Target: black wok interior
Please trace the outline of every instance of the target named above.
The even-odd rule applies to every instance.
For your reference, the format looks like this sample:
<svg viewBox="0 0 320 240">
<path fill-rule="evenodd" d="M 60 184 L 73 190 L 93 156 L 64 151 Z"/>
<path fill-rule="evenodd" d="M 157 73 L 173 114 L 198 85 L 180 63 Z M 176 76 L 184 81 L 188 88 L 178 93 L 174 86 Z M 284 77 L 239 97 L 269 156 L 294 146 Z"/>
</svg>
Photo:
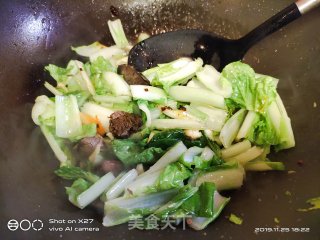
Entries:
<svg viewBox="0 0 320 240">
<path fill-rule="evenodd" d="M 271 75 L 280 79 L 279 90 L 291 118 L 296 139 L 296 148 L 273 155 L 271 159 L 285 162 L 287 169 L 296 173 L 280 172 L 256 173 L 248 174 L 245 185 L 239 190 L 232 192 L 232 199 L 219 218 L 206 229 L 199 232 L 189 229 L 149 231 L 129 230 L 127 224 L 106 229 L 101 225 L 102 215 L 92 207 L 80 210 L 70 204 L 65 194 L 64 186 L 71 183 L 63 181 L 54 175 L 53 170 L 58 167 L 58 162 L 39 130 L 32 122 L 30 113 L 35 97 L 40 94 L 48 94 L 43 85 L 45 80 L 52 81 L 43 69 L 49 63 L 64 65 L 71 58 L 76 57 L 69 47 L 92 43 L 97 40 L 107 44 L 112 44 L 111 37 L 107 27 L 107 20 L 117 17 L 121 19 L 128 35 L 132 40 L 138 32 L 144 31 L 154 34 L 170 30 L 185 28 L 196 28 L 213 32 L 227 38 L 238 38 L 292 2 L 291 0 L 271 0 L 267 1 L 249 0 L 210 1 L 176 0 L 171 1 L 161 0 L 150 1 L 126 0 L 122 1 L 100 0 L 59 1 L 49 0 L 39 1 L 0 0 L 0 190 L 0 239 L 110 239 L 114 240 L 176 239 L 320 239 L 320 211 L 299 212 L 295 209 L 307 207 L 305 201 L 310 198 L 320 196 L 319 174 L 320 170 L 319 144 L 320 136 L 320 79 L 319 75 L 320 59 L 320 8 L 292 23 L 259 43 L 246 54 L 244 61 L 252 65 L 257 72 Z M 93 217 L 94 221 L 89 227 L 100 227 L 100 232 L 49 232 L 48 227 L 48 219 L 81 219 Z M 44 223 L 44 229 L 40 231 L 8 231 L 7 222 L 11 219 L 41 219 Z M 280 220 L 280 227 L 310 228 L 310 233 L 255 233 L 255 227 L 275 227 L 274 217 Z M 245 219 L 241 226 L 230 223 L 226 218 L 231 212 Z"/>
</svg>

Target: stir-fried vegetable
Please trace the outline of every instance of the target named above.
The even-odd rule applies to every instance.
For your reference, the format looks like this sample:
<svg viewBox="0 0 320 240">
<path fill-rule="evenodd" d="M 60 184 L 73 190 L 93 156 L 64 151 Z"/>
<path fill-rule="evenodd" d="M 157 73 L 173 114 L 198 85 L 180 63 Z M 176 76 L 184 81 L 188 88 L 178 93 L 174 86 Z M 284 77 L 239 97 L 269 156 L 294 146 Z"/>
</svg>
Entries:
<svg viewBox="0 0 320 240">
<path fill-rule="evenodd" d="M 40 126 L 41 130 L 61 165 L 55 172 L 57 176 L 73 182 L 66 190 L 70 203 L 82 209 L 98 199 L 104 202 L 105 215 L 103 221 L 103 226 L 112 226 L 134 220 L 139 220 L 145 226 L 147 222 L 146 218 L 153 216 L 161 220 L 171 218 L 178 224 L 184 218 L 188 218 L 187 225 L 196 230 L 201 230 L 217 218 L 230 199 L 221 195 L 219 191 L 241 188 L 247 171 L 281 171 L 285 169 L 284 163 L 270 161 L 267 156 L 272 148 L 276 150 L 287 149 L 296 146 L 290 119 L 276 88 L 278 80 L 272 77 L 256 73 L 249 65 L 241 62 L 230 63 L 220 73 L 212 66 L 203 64 L 202 59 L 180 58 L 172 62 L 160 64 L 141 73 L 128 64 L 128 52 L 132 46 L 126 37 L 120 19 L 113 21 L 108 21 L 109 31 L 116 45 L 108 46 L 95 42 L 87 46 L 72 47 L 73 51 L 89 61 L 70 60 L 66 67 L 49 64 L 45 68 L 57 84 L 45 82 L 44 86 L 54 97 L 42 95 L 36 98 L 31 115 L 35 124 Z M 240 225 L 240 220 L 231 214 L 230 220 Z M 150 36 L 146 34 L 139 34 L 138 42 Z"/>
</svg>

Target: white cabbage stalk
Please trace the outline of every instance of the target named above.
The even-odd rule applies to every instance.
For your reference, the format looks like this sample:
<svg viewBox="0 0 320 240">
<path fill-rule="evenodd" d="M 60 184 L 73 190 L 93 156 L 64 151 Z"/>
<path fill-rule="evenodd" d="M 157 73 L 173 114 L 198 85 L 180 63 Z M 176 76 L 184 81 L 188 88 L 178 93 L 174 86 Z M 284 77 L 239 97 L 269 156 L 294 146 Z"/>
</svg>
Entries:
<svg viewBox="0 0 320 240">
<path fill-rule="evenodd" d="M 151 127 L 155 129 L 162 129 L 160 130 L 169 129 L 174 129 L 178 128 L 181 129 L 198 130 L 202 130 L 206 129 L 206 128 L 205 124 L 195 120 L 183 119 L 155 119 L 157 120 L 153 120 L 151 124 Z"/>
<path fill-rule="evenodd" d="M 149 109 L 150 113 L 151 119 L 154 120 L 159 118 L 162 112 L 161 111 L 159 108 L 152 108 L 154 109 Z"/>
<path fill-rule="evenodd" d="M 208 106 L 201 105 L 195 104 L 192 103 L 191 106 L 192 107 L 207 115 L 208 118 L 206 119 L 205 124 L 207 127 L 207 129 L 212 130 L 218 132 L 220 132 L 222 128 L 226 121 L 228 114 L 225 110 L 220 109 Z"/>
<path fill-rule="evenodd" d="M 84 68 L 84 64 L 81 62 L 77 60 L 75 60 L 73 61 L 75 65 L 78 69 L 83 81 L 83 84 L 80 84 L 80 86 L 84 86 L 85 89 L 83 90 L 87 90 L 91 95 L 95 95 L 95 90 L 92 83 L 87 74 Z"/>
<path fill-rule="evenodd" d="M 232 157 L 237 155 L 241 153 L 246 151 L 251 148 L 251 145 L 250 141 L 246 140 L 243 141 L 235 144 L 234 144 L 227 148 L 222 149 L 221 152 L 221 157 L 224 159 Z"/>
<path fill-rule="evenodd" d="M 129 45 L 129 43 L 124 32 L 122 24 L 120 19 L 117 19 L 113 21 L 109 20 L 108 22 L 108 26 L 113 39 L 117 46 L 117 47 L 122 48 L 124 48 Z"/>
<path fill-rule="evenodd" d="M 171 118 L 175 119 L 179 119 L 196 120 L 196 121 L 200 120 L 200 119 L 193 115 L 192 115 L 187 111 L 176 109 L 171 109 L 165 108 L 162 112 L 162 113 Z"/>
<path fill-rule="evenodd" d="M 253 162 L 249 162 L 244 166 L 246 171 L 267 171 L 276 170 L 281 171 L 285 170 L 285 167 L 283 163 L 281 162 L 260 161 L 259 161 L 251 161 Z"/>
<path fill-rule="evenodd" d="M 210 161 L 215 155 L 215 154 L 207 145 L 203 150 L 200 156 L 200 157 L 206 161 Z"/>
<path fill-rule="evenodd" d="M 90 117 L 96 118 L 96 116 L 101 123 L 103 127 L 107 130 L 109 129 L 109 126 L 110 116 L 114 111 L 110 109 L 106 108 L 94 103 L 90 102 L 87 102 L 82 106 L 81 111 L 82 112 L 86 114 L 92 116 Z"/>
<path fill-rule="evenodd" d="M 91 44 L 86 46 L 72 47 L 70 48 L 74 51 L 80 56 L 89 57 L 97 52 L 102 49 L 106 48 L 106 46 L 98 42 L 95 42 Z"/>
<path fill-rule="evenodd" d="M 106 195 L 106 199 L 109 200 L 119 197 L 124 191 L 128 185 L 134 181 L 137 178 L 138 174 L 137 170 L 136 169 L 132 169 L 122 176 L 117 182 L 113 184 L 107 192 Z"/>
<path fill-rule="evenodd" d="M 141 32 L 138 37 L 137 40 L 138 43 L 145 40 L 149 38 L 151 36 L 147 33 L 143 32 Z"/>
<path fill-rule="evenodd" d="M 105 95 L 94 95 L 93 98 L 96 102 L 111 103 L 127 103 L 131 101 L 133 99 L 129 96 L 121 96 Z"/>
<path fill-rule="evenodd" d="M 57 95 L 63 95 L 63 93 L 59 91 L 59 90 L 49 83 L 47 82 L 45 82 L 44 85 L 52 94 Z"/>
<path fill-rule="evenodd" d="M 111 72 L 105 72 L 103 75 L 104 80 L 106 81 L 112 93 L 117 96 L 131 96 L 131 93 L 130 88 L 126 81 L 123 78 L 123 77 L 115 73 Z"/>
<path fill-rule="evenodd" d="M 152 120 L 150 111 L 148 107 L 145 103 L 139 103 L 138 105 L 139 109 L 145 113 L 147 119 L 146 120 L 146 127 L 150 127 L 151 126 L 151 122 Z"/>
<path fill-rule="evenodd" d="M 82 132 L 82 126 L 79 109 L 76 97 L 73 95 L 69 95 L 67 96 L 56 96 L 55 99 L 55 114 L 56 130 L 56 134 L 58 137 L 65 138 L 71 138 L 80 135 Z"/>
<path fill-rule="evenodd" d="M 165 92 L 161 89 L 157 87 L 148 86 L 144 85 L 130 85 L 130 88 L 132 96 L 134 100 L 139 100 L 139 99 L 153 102 L 166 104 L 167 98 L 167 97 Z"/>
<path fill-rule="evenodd" d="M 206 89 L 208 90 L 208 88 L 200 82 L 197 78 L 193 78 L 192 80 L 188 82 L 186 86 L 189 87 L 195 88 Z"/>
<path fill-rule="evenodd" d="M 146 215 L 150 214 L 159 208 L 166 203 L 176 195 L 178 191 L 177 189 L 172 189 L 170 190 L 164 191 L 146 195 L 137 197 L 132 197 L 130 198 L 126 197 L 122 197 L 114 199 L 105 203 L 104 211 L 105 215 L 103 219 L 103 225 L 107 227 L 117 225 L 128 221 L 137 218 L 141 218 L 141 215 Z M 138 212 L 142 214 L 133 214 Z"/>
<path fill-rule="evenodd" d="M 186 108 L 186 113 L 193 117 L 202 121 L 204 121 L 208 120 L 208 115 L 205 113 L 199 110 L 193 106 L 189 105 L 185 105 L 184 107 Z"/>
<path fill-rule="evenodd" d="M 203 152 L 204 148 L 196 147 L 198 146 L 195 146 L 191 147 L 185 151 L 185 152 L 182 156 L 180 161 L 182 161 L 186 166 L 187 164 L 187 166 L 192 164 L 193 160 L 194 157 L 201 154 Z"/>
<path fill-rule="evenodd" d="M 276 99 L 276 103 L 279 110 L 282 116 L 281 124 L 280 129 L 280 138 L 281 142 L 282 142 L 278 148 L 281 149 L 286 149 L 291 148 L 295 146 L 295 140 L 291 124 L 291 121 L 287 114 L 286 110 L 282 101 L 279 95 L 277 93 Z"/>
<path fill-rule="evenodd" d="M 138 174 L 139 175 L 140 175 L 145 172 L 143 164 L 139 163 L 141 164 L 139 164 L 136 166 L 136 170 Z"/>
<path fill-rule="evenodd" d="M 47 96 L 43 95 L 36 97 L 35 103 L 32 109 L 31 115 L 32 119 L 35 124 L 40 125 L 39 118 L 40 116 L 44 119 L 50 118 L 55 116 L 55 103 L 48 98 Z"/>
<path fill-rule="evenodd" d="M 237 135 L 238 132 L 245 117 L 247 111 L 243 109 L 241 109 L 233 115 L 225 124 L 221 130 L 220 135 L 219 137 L 224 147 L 226 148 L 230 147 L 232 143 Z"/>
<path fill-rule="evenodd" d="M 245 165 L 248 162 L 252 160 L 253 160 L 261 155 L 264 151 L 264 149 L 256 146 L 254 146 L 247 150 L 235 156 L 234 156 L 227 158 L 223 159 L 227 162 L 233 162 L 235 161 L 241 164 L 241 165 Z"/>
<path fill-rule="evenodd" d="M 111 46 L 109 47 L 103 48 L 100 50 L 91 55 L 90 56 L 90 62 L 92 62 L 96 60 L 100 56 L 105 58 L 105 59 L 109 60 L 116 56 L 118 57 L 120 56 L 125 57 L 127 55 L 125 51 L 125 50 L 122 49 L 116 46 Z"/>
<path fill-rule="evenodd" d="M 171 163 L 172 163 L 178 160 L 181 155 L 186 151 L 187 151 L 187 147 L 184 145 L 182 141 L 180 141 L 167 151 L 154 165 L 150 167 L 148 171 L 139 176 L 139 178 L 144 175 L 146 174 L 155 172 L 164 168 Z"/>
<path fill-rule="evenodd" d="M 216 94 L 220 95 L 226 98 L 230 97 L 232 93 L 232 86 L 230 82 L 228 80 L 220 78 L 220 74 L 213 66 L 209 65 L 205 65 L 202 70 L 196 73 L 196 75 L 199 81 L 205 86 Z"/>
<path fill-rule="evenodd" d="M 202 133 L 198 130 L 184 130 L 185 135 L 191 139 L 194 140 L 202 137 Z"/>
<path fill-rule="evenodd" d="M 53 151 L 55 155 L 62 165 L 66 163 L 68 159 L 67 155 L 64 153 L 59 144 L 53 135 L 47 128 L 46 126 L 40 125 L 41 130 L 45 137 L 49 145 Z"/>
<path fill-rule="evenodd" d="M 186 83 L 189 79 L 193 77 L 198 69 L 202 67 L 203 61 L 199 58 L 193 62 L 192 59 L 183 57 L 168 63 L 160 64 L 156 67 L 147 70 L 143 72 L 143 75 L 152 83 L 155 81 L 162 84 L 166 88 L 172 85 L 177 83 L 182 84 Z"/>
<path fill-rule="evenodd" d="M 214 183 L 218 191 L 223 190 L 227 190 L 240 188 L 243 184 L 245 173 L 244 168 L 240 165 L 236 168 L 224 169 L 206 173 L 198 177 L 196 181 L 196 186 L 200 186 L 202 183 L 206 182 L 210 182 Z"/>
<path fill-rule="evenodd" d="M 244 138 L 248 138 L 247 137 L 250 131 L 254 125 L 255 124 L 256 124 L 259 119 L 259 114 L 253 111 L 248 111 L 248 114 L 247 114 L 243 123 L 235 139 L 237 141 L 239 141 Z"/>
<path fill-rule="evenodd" d="M 126 187 L 126 196 L 130 195 L 134 195 L 134 196 L 143 194 L 145 192 L 152 186 L 155 184 L 159 177 L 162 172 L 163 169 L 159 169 L 159 170 L 151 172 L 148 172 L 148 171 L 138 176 L 139 177 L 132 182 Z"/>
<path fill-rule="evenodd" d="M 83 209 L 84 208 L 100 196 L 112 183 L 115 178 L 113 174 L 110 172 L 101 177 L 97 182 L 96 182 L 86 190 L 80 194 L 77 198 L 77 201 L 79 208 Z"/>
<path fill-rule="evenodd" d="M 276 102 L 274 100 L 270 105 L 267 110 L 267 114 L 270 119 L 273 126 L 278 136 L 280 135 L 280 129 L 281 121 L 282 117 Z"/>
<path fill-rule="evenodd" d="M 224 97 L 221 96 L 216 94 L 209 90 L 203 89 L 195 88 L 184 86 L 174 86 L 169 89 L 169 94 L 174 100 L 184 102 L 189 102 L 207 105 L 223 109 L 225 109 L 226 105 L 225 107 Z"/>
<path fill-rule="evenodd" d="M 176 82 L 178 82 L 182 84 L 186 82 L 186 80 L 187 80 L 194 76 L 195 74 L 201 67 L 203 63 L 202 59 L 200 58 L 198 58 L 194 61 L 192 61 L 188 63 L 181 68 L 176 72 L 172 74 L 164 75 L 164 76 L 159 78 L 159 82 L 164 83 L 171 85 Z"/>
</svg>

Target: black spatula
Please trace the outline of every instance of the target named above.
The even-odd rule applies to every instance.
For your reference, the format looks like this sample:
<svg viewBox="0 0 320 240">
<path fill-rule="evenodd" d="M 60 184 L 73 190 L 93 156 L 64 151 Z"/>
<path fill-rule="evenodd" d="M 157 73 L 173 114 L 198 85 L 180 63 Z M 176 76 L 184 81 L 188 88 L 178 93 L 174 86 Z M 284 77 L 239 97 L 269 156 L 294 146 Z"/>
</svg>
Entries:
<svg viewBox="0 0 320 240">
<path fill-rule="evenodd" d="M 157 65 L 159 63 L 163 63 L 171 61 L 184 56 L 195 58 L 201 57 L 206 64 L 211 64 L 219 70 L 229 63 L 234 61 L 241 60 L 249 48 L 262 39 L 306 13 L 320 4 L 320 0 L 300 0 L 293 3 L 260 25 L 243 37 L 239 39 L 235 40 L 226 39 L 218 36 L 213 33 L 200 30 L 179 30 L 165 33 L 153 36 L 139 43 L 133 47 L 129 54 L 129 64 L 135 67 L 139 72 Z"/>
</svg>

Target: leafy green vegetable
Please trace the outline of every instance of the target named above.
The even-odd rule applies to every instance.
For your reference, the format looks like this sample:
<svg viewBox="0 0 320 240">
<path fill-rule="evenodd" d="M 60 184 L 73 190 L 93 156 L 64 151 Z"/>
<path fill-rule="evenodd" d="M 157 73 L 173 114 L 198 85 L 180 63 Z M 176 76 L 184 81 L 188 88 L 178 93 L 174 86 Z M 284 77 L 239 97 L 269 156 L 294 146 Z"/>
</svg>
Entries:
<svg viewBox="0 0 320 240">
<path fill-rule="evenodd" d="M 188 224 L 190 227 L 196 230 L 200 230 L 204 229 L 207 225 L 216 219 L 220 214 L 226 205 L 230 200 L 230 198 L 226 198 L 222 196 L 216 191 L 214 193 L 214 201 L 213 205 L 214 207 L 214 211 L 213 216 L 208 218 L 204 217 L 199 217 L 193 216 Z"/>
<path fill-rule="evenodd" d="M 179 59 L 168 63 L 162 64 L 158 64 L 158 66 L 147 70 L 143 72 L 143 75 L 150 81 L 153 86 L 162 86 L 167 92 L 171 86 L 180 84 L 184 84 L 195 75 L 198 70 L 202 67 L 203 61 L 199 58 L 193 61 L 188 58 L 179 58 Z"/>
<path fill-rule="evenodd" d="M 259 75 L 259 77 L 258 78 L 256 74 L 256 82 L 255 89 L 256 93 L 255 98 L 255 110 L 258 112 L 263 113 L 267 110 L 266 109 L 270 104 L 272 102 L 275 100 L 277 94 L 276 89 L 278 81 L 278 80 L 272 77 L 263 75 Z"/>
<path fill-rule="evenodd" d="M 155 134 L 148 144 L 149 147 L 159 147 L 163 149 L 166 149 L 174 145 L 178 142 L 181 141 L 188 147 L 196 146 L 200 147 L 204 147 L 206 146 L 206 142 L 204 137 L 201 137 L 197 139 L 192 140 L 186 136 L 183 130 L 179 129 L 172 129 L 174 130 L 169 130 L 161 131 Z"/>
<path fill-rule="evenodd" d="M 215 187 L 214 183 L 205 182 L 200 185 L 198 190 L 193 196 L 188 199 L 181 205 L 181 209 L 182 209 L 189 214 L 199 217 L 212 217 L 214 213 L 214 198 L 213 200 L 214 195 Z"/>
<path fill-rule="evenodd" d="M 104 208 L 105 214 L 103 221 L 103 226 L 112 226 L 126 222 L 132 219 L 136 219 L 146 215 L 150 214 L 174 197 L 178 191 L 177 189 L 173 189 L 165 191 L 150 194 L 137 197 L 130 198 L 124 197 L 117 198 L 110 201 L 107 201 Z"/>
<path fill-rule="evenodd" d="M 66 187 L 66 192 L 68 196 L 70 202 L 74 204 L 74 205 L 79 207 L 78 204 L 77 197 L 83 192 L 89 188 L 92 184 L 85 180 L 86 179 L 80 178 L 76 180 L 75 180 L 71 186 L 72 187 Z"/>
<path fill-rule="evenodd" d="M 73 69 L 73 67 L 72 66 L 65 68 L 59 67 L 55 65 L 51 64 L 49 64 L 49 65 L 45 67 L 45 71 L 46 70 L 50 73 L 51 77 L 55 79 L 58 83 L 65 83 L 67 80 L 68 76 Z"/>
<path fill-rule="evenodd" d="M 190 168 L 195 165 L 194 158 L 195 157 L 203 152 L 203 148 L 200 148 L 195 146 L 190 148 L 180 157 L 180 162 L 187 167 Z"/>
<path fill-rule="evenodd" d="M 72 92 L 72 96 L 73 95 L 76 97 L 79 108 L 80 107 L 87 101 L 90 96 L 90 94 L 86 91 L 75 91 L 77 92 Z"/>
<path fill-rule="evenodd" d="M 185 185 L 187 186 L 182 187 L 179 191 L 169 202 L 162 206 L 154 212 L 154 215 L 158 217 L 163 219 L 168 217 L 171 213 L 175 212 L 185 201 L 191 197 L 198 191 L 198 187 L 193 187 L 189 185 Z"/>
<path fill-rule="evenodd" d="M 149 191 L 158 191 L 165 190 L 173 188 L 178 188 L 182 186 L 183 186 L 183 181 L 188 178 L 192 175 L 191 171 L 188 169 L 182 164 L 178 162 L 176 162 L 168 165 L 163 171 L 160 175 L 155 185 L 150 188 L 149 187 Z"/>
<path fill-rule="evenodd" d="M 101 56 L 97 57 L 92 63 L 91 61 L 90 68 L 91 75 L 101 74 L 105 72 L 116 72 L 117 70 L 111 63 L 110 61 L 105 58 Z"/>
<path fill-rule="evenodd" d="M 275 216 L 274 221 L 277 225 L 278 224 L 280 223 L 280 220 L 276 217 Z"/>
<path fill-rule="evenodd" d="M 195 156 L 193 159 L 193 164 L 195 169 L 205 169 L 209 167 L 211 165 L 212 161 L 210 160 L 208 161 L 203 158 L 200 156 Z"/>
<path fill-rule="evenodd" d="M 225 102 L 230 109 L 230 106 L 233 110 L 240 107 L 245 109 L 259 112 L 264 113 L 270 104 L 276 97 L 276 88 L 277 82 L 274 78 L 266 76 L 260 75 L 257 78 L 253 69 L 248 65 L 241 62 L 234 62 L 229 64 L 222 70 L 221 77 L 226 79 L 230 81 L 233 89 L 230 101 Z"/>
<path fill-rule="evenodd" d="M 97 133 L 97 127 L 95 123 L 90 123 L 92 124 L 83 124 L 82 127 L 82 132 L 78 135 L 74 137 L 68 139 L 72 142 L 76 142 L 82 139 L 82 138 L 89 137 L 94 137 Z"/>
<path fill-rule="evenodd" d="M 310 204 L 311 205 L 313 206 L 305 209 L 297 209 L 297 211 L 305 212 L 313 210 L 320 209 L 320 197 L 315 197 L 317 198 L 312 198 L 307 200 L 306 203 Z"/>
<path fill-rule="evenodd" d="M 60 177 L 67 180 L 76 180 L 80 178 L 82 178 L 82 179 L 92 183 L 96 182 L 99 178 L 98 176 L 90 172 L 88 172 L 84 170 L 79 167 L 69 166 L 61 166 L 60 168 L 54 171 L 55 174 Z"/>
<path fill-rule="evenodd" d="M 239 217 L 234 214 L 231 214 L 229 218 L 229 221 L 235 224 L 240 225 L 242 224 L 243 220 Z"/>
<path fill-rule="evenodd" d="M 131 102 L 127 103 L 115 103 L 112 105 L 112 109 L 118 111 L 123 111 L 131 113 L 137 113 L 137 106 L 134 102 Z"/>
<path fill-rule="evenodd" d="M 268 145 L 276 145 L 280 143 L 280 140 L 278 135 L 272 124 L 268 115 L 265 115 L 259 114 L 259 121 L 255 123 L 249 131 L 248 137 L 247 137 L 251 142 L 256 144 L 257 145 L 267 146 Z"/>
<path fill-rule="evenodd" d="M 216 142 L 212 141 L 208 138 L 204 132 L 205 131 L 201 131 L 203 136 L 206 141 L 206 143 L 215 154 L 217 157 L 221 157 L 221 151 L 220 147 Z"/>
<path fill-rule="evenodd" d="M 144 140 L 125 139 L 121 140 L 120 139 L 116 139 L 111 142 L 113 143 L 112 144 L 113 150 L 116 156 L 122 161 L 125 166 L 132 166 L 138 164 L 138 163 L 151 164 L 155 162 L 161 157 L 164 152 L 161 148 L 155 147 L 151 147 L 145 148 L 146 144 Z"/>
</svg>

